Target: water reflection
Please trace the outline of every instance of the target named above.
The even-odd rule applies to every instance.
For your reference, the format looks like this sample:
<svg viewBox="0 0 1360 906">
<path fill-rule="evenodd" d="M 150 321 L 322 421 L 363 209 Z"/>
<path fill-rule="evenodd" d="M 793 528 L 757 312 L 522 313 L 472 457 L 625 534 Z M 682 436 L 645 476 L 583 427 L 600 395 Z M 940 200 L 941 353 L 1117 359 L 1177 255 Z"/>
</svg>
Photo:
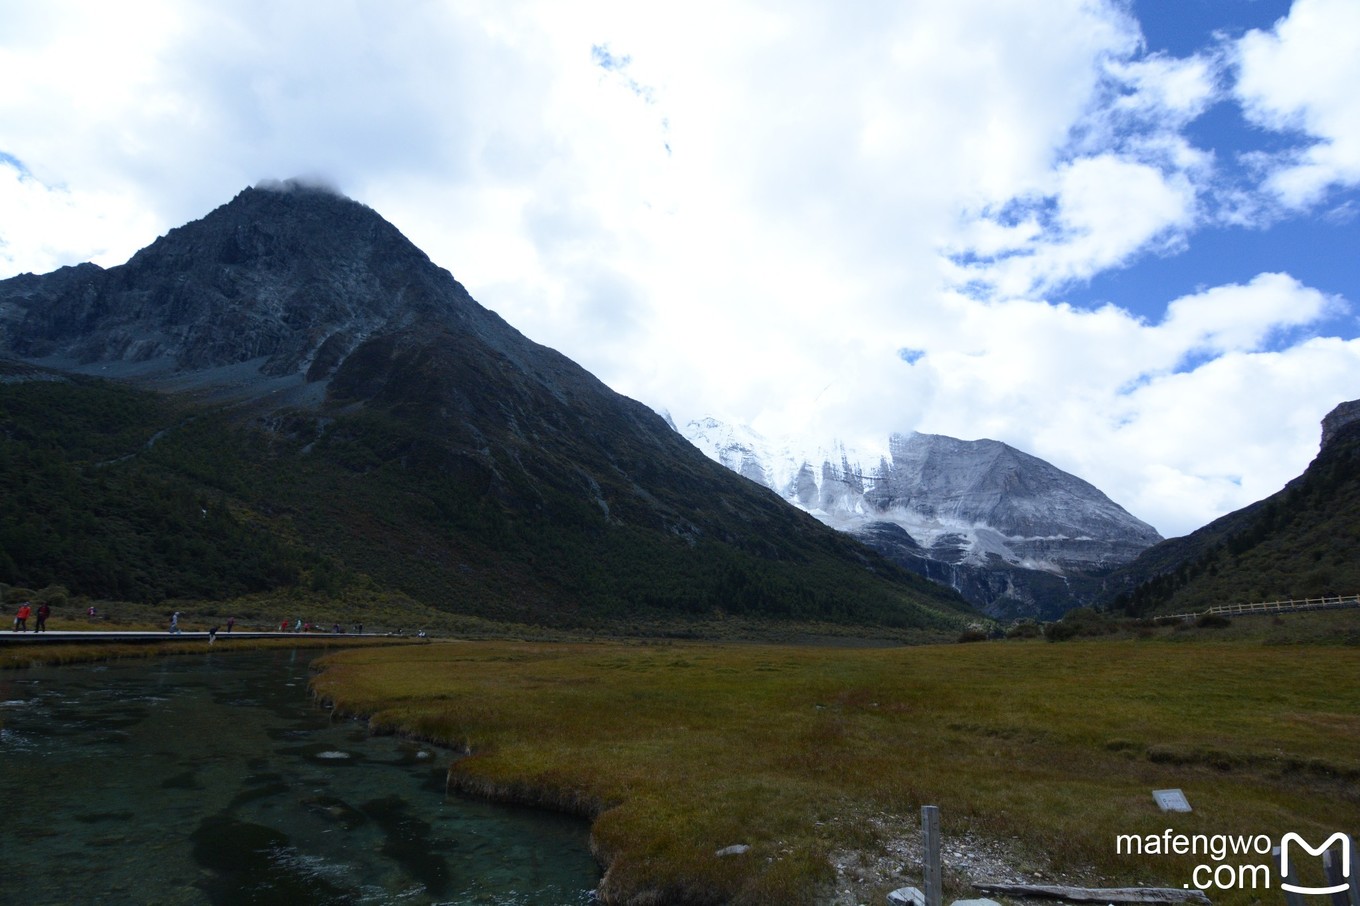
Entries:
<svg viewBox="0 0 1360 906">
<path fill-rule="evenodd" d="M 5 810 L 5 863 L 0 868 L 0 902 L 50 903 L 281 904 L 583 904 L 599 879 L 581 822 L 564 817 L 443 796 L 446 753 L 395 737 L 369 737 L 361 723 L 331 722 L 307 697 L 307 652 L 273 652 L 158 659 L 132 664 L 84 665 L 0 673 L 0 804 Z"/>
</svg>

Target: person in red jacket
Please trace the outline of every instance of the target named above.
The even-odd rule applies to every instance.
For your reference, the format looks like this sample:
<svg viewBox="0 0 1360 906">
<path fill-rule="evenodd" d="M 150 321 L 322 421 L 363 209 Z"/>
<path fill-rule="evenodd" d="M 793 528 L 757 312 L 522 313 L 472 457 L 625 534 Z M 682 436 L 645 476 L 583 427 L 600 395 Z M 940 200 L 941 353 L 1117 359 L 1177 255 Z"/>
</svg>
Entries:
<svg viewBox="0 0 1360 906">
<path fill-rule="evenodd" d="M 19 608 L 14 621 L 14 631 L 19 632 L 26 631 L 26 621 L 32 612 L 29 602 L 25 601 Z"/>
</svg>

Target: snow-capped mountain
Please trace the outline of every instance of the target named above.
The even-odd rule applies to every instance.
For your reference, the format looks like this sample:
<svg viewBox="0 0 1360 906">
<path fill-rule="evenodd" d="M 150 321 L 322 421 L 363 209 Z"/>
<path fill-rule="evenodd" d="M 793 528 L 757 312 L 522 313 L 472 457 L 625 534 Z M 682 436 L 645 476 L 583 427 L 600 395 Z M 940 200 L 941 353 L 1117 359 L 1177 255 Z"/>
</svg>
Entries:
<svg viewBox="0 0 1360 906">
<path fill-rule="evenodd" d="M 1040 459 L 994 440 L 965 441 L 938 435 L 892 435 L 882 450 L 854 450 L 835 442 L 816 450 L 766 438 L 750 429 L 709 418 L 688 423 L 680 432 L 713 460 L 774 491 L 827 524 L 850 533 L 913 570 L 956 587 L 968 600 L 995 616 L 1054 615 L 1090 600 L 1099 586 L 1095 575 L 1127 563 L 1161 538 L 1154 529 L 1131 515 L 1092 485 Z"/>
</svg>

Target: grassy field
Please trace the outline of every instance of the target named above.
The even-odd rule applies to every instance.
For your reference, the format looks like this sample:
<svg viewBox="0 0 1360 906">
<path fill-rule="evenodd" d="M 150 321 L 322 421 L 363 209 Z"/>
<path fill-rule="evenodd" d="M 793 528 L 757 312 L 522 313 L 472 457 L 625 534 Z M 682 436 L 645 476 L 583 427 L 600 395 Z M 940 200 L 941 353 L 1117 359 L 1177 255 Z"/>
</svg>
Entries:
<svg viewBox="0 0 1360 906">
<path fill-rule="evenodd" d="M 899 837 L 916 839 L 922 804 L 941 807 L 949 895 L 970 896 L 969 873 L 950 861 L 957 840 L 985 841 L 1002 849 L 1014 870 L 1094 886 L 1148 885 L 1182 887 L 1199 864 L 1219 865 L 1208 856 L 1117 853 L 1118 834 L 1267 835 L 1275 841 L 1291 830 L 1316 843 L 1335 831 L 1360 832 L 1360 646 L 1270 643 L 1195 631 L 1153 637 L 1070 642 L 1018 641 L 888 648 L 804 647 L 755 644 L 450 642 L 415 648 L 344 652 L 326 657 L 314 691 L 343 710 L 370 716 L 375 728 L 419 734 L 471 752 L 451 767 L 452 785 L 477 794 L 571 810 L 590 817 L 607 902 L 832 903 L 835 853 L 855 852 L 869 865 Z M 905 860 L 887 877 L 867 877 L 844 902 L 882 902 L 883 892 L 920 880 L 920 866 Z M 1195 810 L 1189 814 L 1161 813 L 1150 792 L 1180 787 Z M 1281 902 L 1276 891 L 1210 890 L 1215 903 Z M 1318 635 L 1274 623 L 1285 641 Z M 735 843 L 752 847 L 739 856 L 717 857 L 714 852 Z M 1312 625 L 1355 625 L 1354 611 Z M 1270 861 L 1254 855 L 1225 859 L 1230 864 Z M 1249 630 L 1269 637 L 1269 621 Z"/>
</svg>

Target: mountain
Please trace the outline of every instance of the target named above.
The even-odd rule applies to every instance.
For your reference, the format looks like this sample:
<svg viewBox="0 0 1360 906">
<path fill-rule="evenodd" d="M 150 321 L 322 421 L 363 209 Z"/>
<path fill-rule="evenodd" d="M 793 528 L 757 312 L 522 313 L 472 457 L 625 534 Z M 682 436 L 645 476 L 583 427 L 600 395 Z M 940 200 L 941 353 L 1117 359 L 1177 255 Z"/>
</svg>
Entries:
<svg viewBox="0 0 1360 906">
<path fill-rule="evenodd" d="M 1252 603 L 1332 595 L 1352 595 L 1360 591 L 1360 450 L 1360 404 L 1360 400 L 1340 404 L 1323 419 L 1320 451 L 1304 472 L 1274 495 L 1220 518 L 1189 535 L 1159 543 L 1110 576 L 1104 604 L 1134 615 L 1198 612 L 1219 604 Z"/>
<path fill-rule="evenodd" d="M 620 629 L 648 620 L 682 622 L 724 615 L 906 626 L 956 625 L 969 611 L 957 596 L 916 577 L 708 460 L 645 406 L 614 392 L 563 355 L 531 341 L 471 298 L 465 289 L 370 208 L 327 191 L 289 183 L 248 189 L 200 220 L 171 231 L 118 267 L 86 265 L 0 280 L 0 583 L 67 585 L 73 593 L 138 600 L 306 592 L 358 598 L 392 591 L 441 610 L 505 621 Z"/>
<path fill-rule="evenodd" d="M 1058 616 L 1071 607 L 1089 603 L 1101 593 L 1103 573 L 1129 562 L 1161 538 L 1152 527 L 1130 515 L 1092 485 L 1033 456 L 994 440 L 965 441 L 937 435 L 892 435 L 885 451 L 866 455 L 835 443 L 814 451 L 768 441 L 749 429 L 731 426 L 712 418 L 688 423 L 682 432 L 712 459 L 774 491 L 827 524 L 855 536 L 907 568 L 959 590 L 967 600 L 995 617 Z"/>
</svg>

